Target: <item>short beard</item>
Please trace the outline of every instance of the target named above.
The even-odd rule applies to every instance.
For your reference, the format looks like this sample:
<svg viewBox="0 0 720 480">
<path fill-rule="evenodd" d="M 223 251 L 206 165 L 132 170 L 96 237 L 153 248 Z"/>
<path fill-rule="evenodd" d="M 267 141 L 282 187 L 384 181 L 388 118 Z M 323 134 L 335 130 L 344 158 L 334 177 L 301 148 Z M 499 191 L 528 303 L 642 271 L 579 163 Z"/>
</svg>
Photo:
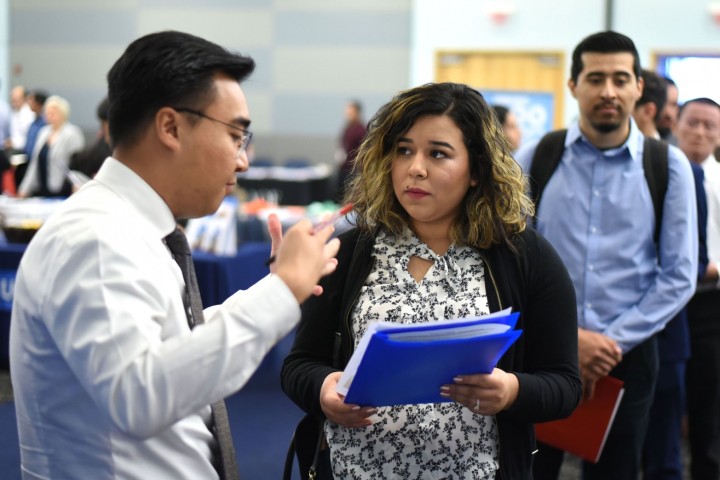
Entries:
<svg viewBox="0 0 720 480">
<path fill-rule="evenodd" d="M 619 123 L 591 123 L 592 127 L 596 130 L 601 133 L 609 133 L 613 132 L 617 130 L 621 127 L 622 123 L 618 122 Z"/>
</svg>

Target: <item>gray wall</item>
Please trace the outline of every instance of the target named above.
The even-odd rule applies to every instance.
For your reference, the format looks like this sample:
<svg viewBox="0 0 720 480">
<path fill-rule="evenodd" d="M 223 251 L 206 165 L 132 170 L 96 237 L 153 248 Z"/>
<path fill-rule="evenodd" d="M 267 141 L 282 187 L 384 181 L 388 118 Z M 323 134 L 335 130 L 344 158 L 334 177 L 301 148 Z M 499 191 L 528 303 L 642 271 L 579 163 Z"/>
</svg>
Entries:
<svg viewBox="0 0 720 480">
<path fill-rule="evenodd" d="M 106 90 L 105 74 L 129 42 L 144 34 L 166 29 L 187 31 L 254 57 L 258 65 L 255 73 L 244 85 L 249 100 L 257 156 L 269 156 L 279 163 L 292 156 L 303 156 L 314 162 L 331 162 L 343 121 L 344 104 L 351 98 L 360 99 L 369 115 L 399 90 L 408 87 L 410 48 L 410 0 L 14 0 L 10 0 L 10 84 L 44 88 L 67 98 L 72 106 L 71 120 L 90 133 L 96 129 L 94 110 Z"/>
<path fill-rule="evenodd" d="M 4 100 L 8 99 L 10 89 L 8 87 L 10 83 L 9 70 L 9 15 L 9 0 L 0 0 L 0 99 Z"/>
<path fill-rule="evenodd" d="M 498 51 L 532 50 L 565 51 L 568 77 L 572 51 L 583 37 L 605 29 L 605 0 L 511 0 L 507 2 L 515 7 L 515 12 L 502 24 L 493 23 L 489 14 L 490 0 L 412 0 L 411 13 L 412 21 L 410 82 L 415 84 L 433 81 L 435 54 L 438 50 L 485 50 Z M 654 52 L 702 52 L 720 54 L 720 23 L 715 21 L 708 8 L 710 0 L 614 0 L 612 28 L 631 37 L 638 48 L 642 65 L 652 68 L 651 57 Z M 566 90 L 564 119 L 567 124 L 577 115 L 577 103 Z"/>
<path fill-rule="evenodd" d="M 439 49 L 515 50 L 532 49 L 566 50 L 567 54 L 583 36 L 603 28 L 605 0 L 511 0 L 517 11 L 502 25 L 493 24 L 488 15 L 489 0 L 0 0 L 0 93 L 5 99 L 11 85 L 41 86 L 70 99 L 74 112 L 71 119 L 90 133 L 97 128 L 93 110 L 105 92 L 105 73 L 129 42 L 143 34 L 163 29 L 185 30 L 255 57 L 259 68 L 245 85 L 249 97 L 257 155 L 269 156 L 280 162 L 291 156 L 304 156 L 315 162 L 331 162 L 341 128 L 343 107 L 348 98 L 358 98 L 364 103 L 368 116 L 400 89 L 433 80 L 435 52 Z M 717 52 L 720 44 L 720 27 L 708 13 L 708 0 L 626 0 L 615 3 L 614 26 L 635 40 L 645 65 L 654 51 L 683 50 Z M 576 115 L 576 103 L 566 95 L 566 122 Z M 652 11 L 653 21 L 640 21 L 646 11 Z"/>
</svg>

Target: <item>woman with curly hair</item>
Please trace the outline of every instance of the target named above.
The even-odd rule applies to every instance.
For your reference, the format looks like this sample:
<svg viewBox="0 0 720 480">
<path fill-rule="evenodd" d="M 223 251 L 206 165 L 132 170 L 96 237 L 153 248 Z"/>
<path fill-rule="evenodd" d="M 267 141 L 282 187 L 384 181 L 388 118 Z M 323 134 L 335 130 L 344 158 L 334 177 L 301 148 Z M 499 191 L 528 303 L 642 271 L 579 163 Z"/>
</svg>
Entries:
<svg viewBox="0 0 720 480">
<path fill-rule="evenodd" d="M 302 425 L 323 428 L 329 448 L 323 450 L 327 475 L 345 479 L 529 479 L 535 442 L 533 424 L 570 415 L 581 396 L 577 354 L 577 329 L 574 290 L 566 270 L 552 247 L 525 222 L 534 209 L 526 193 L 526 180 L 511 154 L 501 126 L 480 93 L 463 84 L 441 83 L 421 86 L 400 93 L 375 114 L 357 156 L 354 175 L 345 200 L 354 204 L 357 227 L 341 236 L 338 270 L 323 280 L 324 295 L 307 300 L 292 350 L 283 364 L 282 389 L 309 415 Z M 466 372 L 449 385 L 437 385 L 439 393 L 452 402 L 384 407 L 347 404 L 335 388 L 345 365 L 369 324 L 377 320 L 410 323 L 477 316 L 508 307 L 521 313 L 517 327 L 524 332 L 489 374 Z M 305 472 L 304 448 L 313 456 L 316 438 L 307 430 L 295 432 L 303 476 Z"/>
</svg>

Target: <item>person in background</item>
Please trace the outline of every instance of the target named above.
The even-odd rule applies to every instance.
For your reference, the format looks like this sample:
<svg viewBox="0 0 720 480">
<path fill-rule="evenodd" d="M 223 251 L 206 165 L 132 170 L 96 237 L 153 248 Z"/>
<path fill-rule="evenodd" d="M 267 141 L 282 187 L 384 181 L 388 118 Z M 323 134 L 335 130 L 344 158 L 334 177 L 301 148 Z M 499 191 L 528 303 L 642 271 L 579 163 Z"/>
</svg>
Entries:
<svg viewBox="0 0 720 480">
<path fill-rule="evenodd" d="M 496 115 L 478 91 L 462 84 L 440 83 L 421 86 L 399 93 L 376 113 L 358 153 L 346 200 L 353 203 L 358 227 L 342 235 L 338 270 L 321 282 L 326 294 L 307 301 L 293 346 L 282 367 L 282 388 L 309 415 L 324 422 L 329 460 L 335 478 L 352 479 L 406 478 L 487 479 L 529 479 L 535 445 L 533 423 L 569 416 L 580 399 L 581 388 L 577 366 L 577 328 L 573 288 L 564 265 L 550 245 L 525 223 L 533 208 L 525 192 L 526 180 L 514 161 Z M 453 402 L 376 408 L 371 405 L 346 404 L 335 389 L 343 369 L 370 323 L 378 320 L 401 323 L 414 323 L 477 316 L 508 307 L 521 313 L 517 327 L 524 331 L 490 374 L 466 372 L 449 385 L 436 385 L 440 394 Z M 338 364 L 332 362 L 336 335 L 340 339 Z M 317 442 L 313 437 L 295 440 Z"/>
<path fill-rule="evenodd" d="M 358 149 L 366 133 L 366 128 L 362 116 L 362 106 L 360 102 L 356 100 L 349 101 L 345 108 L 345 116 L 346 122 L 340 140 L 341 149 L 340 153 L 342 162 L 339 168 L 338 175 L 338 183 L 337 200 L 341 201 L 344 196 L 347 182 L 352 171 Z"/>
<path fill-rule="evenodd" d="M 24 154 L 30 157 L 35 146 L 40 129 L 47 124 L 43 112 L 45 103 L 49 96 L 49 94 L 43 90 L 36 89 L 38 90 L 32 90 L 28 93 L 27 102 L 29 107 L 35 115 L 35 118 L 29 126 L 23 151 Z"/>
<path fill-rule="evenodd" d="M 67 100 L 54 94 L 46 100 L 44 107 L 44 115 L 48 124 L 40 130 L 23 179 L 18 188 L 18 196 L 23 198 L 32 196 L 53 197 L 63 197 L 68 195 L 72 192 L 67 177 L 71 156 L 83 149 L 85 143 L 84 136 L 80 128 L 69 122 L 70 106 Z"/>
<path fill-rule="evenodd" d="M 40 131 L 47 123 L 43 114 L 44 105 L 49 95 L 47 92 L 38 89 L 29 91 L 27 99 L 28 105 L 35 115 L 35 118 L 28 129 L 25 145 L 22 152 L 26 157 L 26 162 L 16 166 L 14 174 L 17 188 L 23 180 L 28 165 L 27 160 L 30 159 Z"/>
<path fill-rule="evenodd" d="M 10 337 L 10 354 L 23 475 L 28 478 L 109 479 L 233 480 L 239 478 L 222 399 L 244 386 L 267 352 L 299 322 L 300 305 L 312 292 L 320 293 L 317 280 L 334 269 L 338 240 L 329 241 L 331 226 L 315 232 L 307 219 L 290 228 L 283 240 L 278 216 L 270 220 L 274 258 L 271 274 L 244 292 L 238 292 L 219 305 L 202 310 L 187 240 L 176 226 L 179 219 L 203 217 L 216 211 L 224 197 L 235 187 L 236 173 L 248 169 L 245 149 L 251 137 L 248 104 L 240 84 L 254 69 L 254 61 L 195 36 L 179 32 L 167 31 L 145 35 L 130 44 L 108 73 L 109 123 L 114 149 L 93 180 L 65 201 L 35 235 L 24 254 L 16 278 Z"/>
<path fill-rule="evenodd" d="M 501 105 L 493 105 L 493 108 L 501 124 L 506 137 L 511 147 L 511 152 L 516 152 L 520 146 L 522 138 L 521 130 L 520 129 L 517 118 L 513 112 L 506 107 Z"/>
<path fill-rule="evenodd" d="M 579 107 L 579 119 L 565 133 L 563 153 L 537 204 L 536 226 L 557 250 L 573 280 L 577 297 L 579 360 L 585 398 L 593 397 L 595 382 L 609 375 L 623 380 L 625 392 L 598 463 L 583 463 L 583 478 L 589 480 L 637 480 L 641 467 L 642 449 L 658 371 L 656 334 L 683 308 L 695 290 L 698 254 L 696 198 L 691 168 L 683 153 L 670 145 L 668 153 L 668 177 L 661 218 L 655 218 L 655 209 L 643 169 L 644 137 L 631 116 L 644 89 L 638 52 L 631 38 L 613 31 L 604 31 L 586 37 L 574 49 L 568 86 Z M 564 452 L 540 443 L 533 467 L 536 480 L 557 479 Z M 531 172 L 532 162 L 548 160 L 534 157 L 539 141 L 522 147 L 515 157 L 526 172 Z M 656 221 L 660 224 L 657 244 L 655 240 Z"/>
<path fill-rule="evenodd" d="M 96 114 L 100 124 L 100 128 L 98 132 L 94 143 L 89 147 L 84 150 L 73 155 L 70 162 L 70 170 L 78 171 L 90 178 L 94 177 L 104 161 L 111 153 L 108 119 L 108 113 L 109 103 L 106 97 L 99 104 L 96 110 Z"/>
<path fill-rule="evenodd" d="M 683 308 L 657 335 L 659 362 L 658 378 L 651 408 L 649 414 L 648 426 L 643 448 L 643 480 L 683 480 L 684 469 L 681 450 L 682 424 L 686 409 L 685 380 L 686 363 L 690 355 L 690 343 L 687 313 L 687 309 Z M 667 98 L 667 84 L 663 78 L 651 71 L 642 69 L 644 84 L 643 92 L 634 109 L 633 118 L 644 135 L 653 138 L 660 138 L 656 125 Z M 707 219 L 707 202 L 702 168 L 690 161 L 693 173 L 698 215 L 698 280 L 703 280 L 708 264 L 706 239 Z"/>
<path fill-rule="evenodd" d="M 657 128 L 661 138 L 672 145 L 677 145 L 677 140 L 673 132 L 677 123 L 678 118 L 679 106 L 678 102 L 679 96 L 679 92 L 676 83 L 668 76 L 663 77 L 667 85 L 667 98 L 665 106 L 662 110 L 657 123 Z"/>
<path fill-rule="evenodd" d="M 12 107 L 12 113 L 10 121 L 10 135 L 5 144 L 6 150 L 15 153 L 22 152 L 25 146 L 28 129 L 37 116 L 31 109 L 27 102 L 27 96 L 24 86 L 16 86 L 11 91 L 11 95 L 10 99 Z"/>
<path fill-rule="evenodd" d="M 10 168 L 9 156 L 14 152 L 6 152 L 6 144 L 9 143 L 10 133 L 10 129 L 11 107 L 4 99 L 0 98 L 0 175 Z"/>
<path fill-rule="evenodd" d="M 686 101 L 681 108 L 675 130 L 679 147 L 692 162 L 700 166 L 704 173 L 708 217 L 707 230 L 707 250 L 709 262 L 705 275 L 687 308 L 690 334 L 690 357 L 687 364 L 686 376 L 688 428 L 691 459 L 691 475 L 693 480 L 717 480 L 720 476 L 720 283 L 718 272 L 720 261 L 720 165 L 713 153 L 720 138 L 720 105 L 712 99 L 702 97 Z"/>
<path fill-rule="evenodd" d="M 641 74 L 643 82 L 643 88 L 641 96 L 636 103 L 632 113 L 632 116 L 638 127 L 644 136 L 656 139 L 661 139 L 657 126 L 667 101 L 668 91 L 667 85 L 663 79 L 653 71 L 642 69 Z"/>
</svg>

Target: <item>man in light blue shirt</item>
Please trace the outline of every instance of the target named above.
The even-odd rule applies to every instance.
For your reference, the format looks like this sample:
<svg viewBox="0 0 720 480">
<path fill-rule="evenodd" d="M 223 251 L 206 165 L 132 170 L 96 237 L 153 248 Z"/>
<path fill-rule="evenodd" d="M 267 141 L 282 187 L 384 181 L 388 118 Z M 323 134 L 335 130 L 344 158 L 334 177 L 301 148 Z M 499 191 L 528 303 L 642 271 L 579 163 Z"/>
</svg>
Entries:
<svg viewBox="0 0 720 480">
<path fill-rule="evenodd" d="M 568 128 L 561 160 L 547 184 L 537 209 L 537 228 L 555 247 L 568 268 L 576 289 L 579 327 L 579 360 L 586 398 L 591 396 L 596 381 L 609 374 L 625 381 L 625 393 L 599 463 L 584 465 L 584 479 L 636 479 L 640 468 L 641 451 L 658 368 L 657 350 L 654 336 L 686 303 L 694 291 L 697 272 L 697 216 L 693 176 L 687 158 L 676 147 L 670 147 L 668 155 L 668 178 L 658 243 L 654 241 L 655 217 L 653 203 L 643 169 L 644 137 L 630 116 L 642 92 L 643 84 L 638 53 L 631 39 L 615 32 L 602 32 L 585 38 L 574 50 L 569 87 L 579 106 L 579 121 Z M 562 461 L 562 453 L 541 444 L 534 466 L 535 478 L 556 478 Z M 517 154 L 518 163 L 528 172 L 537 146 L 536 142 L 525 147 Z"/>
</svg>

